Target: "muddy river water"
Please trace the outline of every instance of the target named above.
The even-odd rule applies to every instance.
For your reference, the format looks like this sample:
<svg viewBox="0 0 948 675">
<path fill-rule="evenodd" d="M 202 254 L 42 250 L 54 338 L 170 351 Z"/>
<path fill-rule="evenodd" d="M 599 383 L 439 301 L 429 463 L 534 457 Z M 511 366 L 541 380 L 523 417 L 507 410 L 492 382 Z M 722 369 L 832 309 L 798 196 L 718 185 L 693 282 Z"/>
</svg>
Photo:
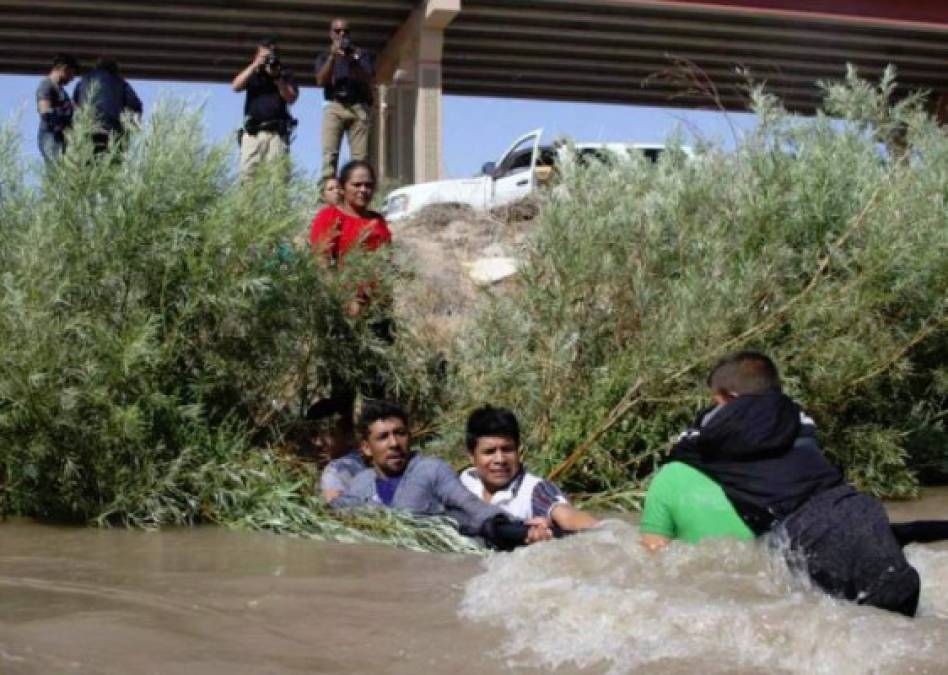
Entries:
<svg viewBox="0 0 948 675">
<path fill-rule="evenodd" d="M 760 546 L 732 541 L 674 547 L 659 556 L 647 555 L 637 544 L 635 524 L 613 520 L 598 532 L 486 558 L 412 553 L 384 547 L 332 544 L 211 528 L 165 530 L 158 533 L 52 527 L 23 521 L 0 522 L 0 675 L 79 673 L 137 674 L 382 673 L 652 673 L 948 673 L 948 544 L 912 545 L 906 551 L 924 579 L 920 615 L 914 620 L 833 601 L 809 589 Z M 948 517 L 948 490 L 937 490 L 917 502 L 889 505 L 894 520 Z"/>
</svg>

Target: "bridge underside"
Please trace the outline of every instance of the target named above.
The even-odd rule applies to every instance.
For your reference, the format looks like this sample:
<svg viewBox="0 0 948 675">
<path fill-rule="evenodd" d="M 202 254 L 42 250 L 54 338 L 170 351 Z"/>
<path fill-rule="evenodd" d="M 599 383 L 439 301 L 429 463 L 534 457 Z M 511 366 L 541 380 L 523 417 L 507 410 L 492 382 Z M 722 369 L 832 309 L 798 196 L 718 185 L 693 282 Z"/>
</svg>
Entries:
<svg viewBox="0 0 948 675">
<path fill-rule="evenodd" d="M 748 75 L 758 82 L 765 81 L 793 110 L 810 111 L 820 102 L 816 81 L 841 78 L 849 61 L 865 76 L 877 77 L 888 63 L 897 65 L 900 82 L 908 89 L 948 90 L 948 2 L 916 2 L 771 0 L 704 2 L 653 1 L 569 2 L 558 0 L 527 4 L 518 0 L 464 0 L 462 11 L 446 31 L 444 62 L 445 91 L 458 94 L 592 100 L 606 102 L 692 107 L 722 104 L 729 108 L 743 109 Z M 716 89 L 719 101 L 713 102 L 707 94 Z M 542 3 L 543 11 L 527 7 Z"/>
<path fill-rule="evenodd" d="M 326 42 L 328 22 L 337 14 L 349 18 L 357 42 L 379 54 L 378 126 L 383 129 L 375 149 L 383 170 L 404 181 L 436 177 L 440 171 L 440 93 L 668 106 L 745 109 L 747 81 L 763 82 L 793 110 L 810 113 L 820 102 L 819 80 L 839 79 L 850 62 L 865 76 L 878 77 L 887 64 L 896 64 L 901 87 L 948 93 L 948 3 L 941 0 L 555 0 L 171 0 L 0 0 L 0 72 L 38 74 L 47 70 L 52 53 L 70 51 L 88 65 L 100 54 L 116 58 L 129 78 L 227 82 L 249 61 L 258 37 L 273 32 L 280 37 L 283 58 L 303 86 L 313 86 L 313 59 Z"/>
</svg>

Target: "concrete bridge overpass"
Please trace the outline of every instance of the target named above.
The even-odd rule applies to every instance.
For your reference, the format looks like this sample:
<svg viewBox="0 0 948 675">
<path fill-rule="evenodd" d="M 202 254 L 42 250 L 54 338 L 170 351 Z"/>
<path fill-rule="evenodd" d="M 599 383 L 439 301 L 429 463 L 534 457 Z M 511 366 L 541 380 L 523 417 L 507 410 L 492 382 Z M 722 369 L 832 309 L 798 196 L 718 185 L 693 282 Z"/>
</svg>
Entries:
<svg viewBox="0 0 948 675">
<path fill-rule="evenodd" d="M 339 14 L 350 19 L 356 41 L 379 54 L 378 134 L 374 147 L 383 173 L 405 181 L 438 178 L 441 164 L 441 93 L 690 107 L 745 107 L 743 68 L 767 84 L 794 110 L 810 112 L 820 101 L 816 80 L 840 78 L 848 61 L 867 75 L 876 77 L 889 62 L 899 66 L 899 80 L 906 88 L 948 93 L 948 3 L 943 0 L 487 0 L 31 0 L 0 0 L 0 73 L 44 73 L 54 51 L 70 51 L 88 63 L 102 53 L 118 59 L 129 78 L 226 82 L 248 61 L 257 38 L 272 31 L 281 37 L 283 56 L 304 86 L 316 86 L 311 76 L 315 54 L 325 44 L 329 20 Z M 688 82 L 668 72 L 673 58 L 693 64 L 703 74 L 699 82 Z M 713 88 L 717 101 L 707 95 Z"/>
</svg>

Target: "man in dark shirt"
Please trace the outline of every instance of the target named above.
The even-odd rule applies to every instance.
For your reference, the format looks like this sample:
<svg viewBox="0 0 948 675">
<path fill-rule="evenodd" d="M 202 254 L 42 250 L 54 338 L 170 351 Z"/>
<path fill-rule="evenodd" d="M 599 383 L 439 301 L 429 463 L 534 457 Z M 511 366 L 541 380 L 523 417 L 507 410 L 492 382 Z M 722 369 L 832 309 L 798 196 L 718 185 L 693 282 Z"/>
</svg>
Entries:
<svg viewBox="0 0 948 675">
<path fill-rule="evenodd" d="M 101 154 L 106 150 L 112 137 L 121 136 L 123 131 L 122 114 L 129 112 L 140 117 L 143 110 L 142 103 L 133 89 L 122 76 L 117 62 L 110 59 L 100 58 L 92 71 L 85 75 L 76 87 L 74 94 L 76 105 L 80 107 L 92 106 L 96 119 L 96 129 L 92 136 L 95 154 Z"/>
<path fill-rule="evenodd" d="M 330 49 L 318 55 L 315 66 L 316 83 L 323 88 L 325 101 L 323 110 L 322 129 L 323 161 L 321 178 L 323 182 L 336 174 L 340 148 L 343 135 L 347 133 L 352 160 L 367 160 L 371 119 L 372 83 L 374 76 L 374 63 L 370 53 L 353 45 L 348 22 L 337 17 L 330 24 Z"/>
<path fill-rule="evenodd" d="M 243 128 L 240 137 L 240 171 L 242 177 L 248 178 L 261 162 L 283 157 L 288 154 L 290 134 L 295 123 L 287 108 L 298 99 L 299 91 L 291 73 L 280 61 L 275 37 L 267 37 L 259 42 L 254 60 L 232 80 L 232 89 L 236 92 L 246 91 Z"/>
<path fill-rule="evenodd" d="M 746 525 L 757 535 L 773 533 L 774 541 L 788 547 L 790 565 L 802 567 L 815 584 L 831 595 L 911 616 L 916 612 L 920 588 L 919 574 L 907 561 L 881 502 L 848 484 L 841 471 L 826 459 L 817 440 L 814 424 L 783 391 L 777 367 L 769 357 L 756 351 L 743 351 L 725 356 L 713 368 L 707 379 L 715 406 L 701 414 L 696 425 L 681 436 L 669 459 L 691 466 L 718 483 Z"/>
<path fill-rule="evenodd" d="M 40 119 L 37 138 L 40 152 L 46 162 L 50 162 L 61 156 L 65 146 L 65 131 L 72 125 L 73 103 L 64 88 L 75 76 L 79 69 L 78 62 L 70 55 L 58 54 L 53 57 L 52 67 L 47 76 L 41 80 L 36 93 L 37 108 Z"/>
</svg>

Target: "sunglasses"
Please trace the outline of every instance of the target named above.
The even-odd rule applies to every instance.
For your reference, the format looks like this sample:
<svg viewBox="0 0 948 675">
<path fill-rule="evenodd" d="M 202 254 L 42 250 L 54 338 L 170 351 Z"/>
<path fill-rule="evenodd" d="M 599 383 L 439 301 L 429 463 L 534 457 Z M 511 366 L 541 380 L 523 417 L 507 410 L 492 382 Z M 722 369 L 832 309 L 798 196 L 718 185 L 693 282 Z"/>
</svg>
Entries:
<svg viewBox="0 0 948 675">
<path fill-rule="evenodd" d="M 347 28 L 335 28 L 334 27 L 333 32 L 339 34 L 349 34 L 350 30 Z"/>
</svg>

